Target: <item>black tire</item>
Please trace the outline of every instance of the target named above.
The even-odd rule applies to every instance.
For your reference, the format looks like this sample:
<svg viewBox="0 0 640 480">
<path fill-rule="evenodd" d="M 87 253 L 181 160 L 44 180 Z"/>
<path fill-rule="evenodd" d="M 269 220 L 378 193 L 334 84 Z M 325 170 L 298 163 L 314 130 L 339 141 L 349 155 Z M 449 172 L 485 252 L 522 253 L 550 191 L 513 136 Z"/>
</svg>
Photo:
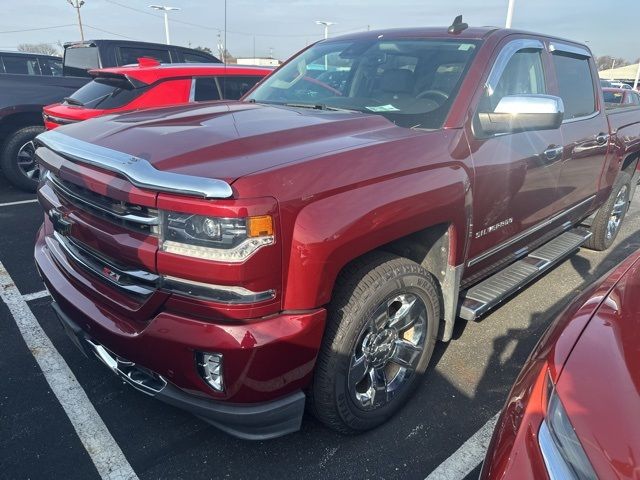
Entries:
<svg viewBox="0 0 640 480">
<path fill-rule="evenodd" d="M 429 272 L 413 261 L 384 252 L 376 252 L 354 262 L 342 272 L 336 282 L 333 298 L 328 308 L 328 318 L 322 347 L 317 360 L 313 384 L 309 392 L 311 412 L 327 426 L 342 433 L 350 434 L 370 429 L 383 423 L 405 404 L 427 368 L 435 345 L 440 315 L 440 304 L 437 282 Z M 420 301 L 419 309 L 424 311 L 409 329 L 413 335 L 419 330 L 424 336 L 421 354 L 416 352 L 412 361 L 416 367 L 400 382 L 398 390 L 385 405 L 364 410 L 350 389 L 348 375 L 353 371 L 350 367 L 357 353 L 362 338 L 376 310 L 388 308 L 399 293 L 404 298 L 415 299 L 409 308 L 412 312 L 414 303 Z M 390 360 L 389 367 L 400 370 L 399 365 Z M 406 341 L 403 333 L 394 342 Z M 394 357 L 397 343 L 391 342 Z M 363 383 L 370 378 L 366 373 L 362 378 Z M 388 395 L 385 389 L 381 398 L 386 399 Z M 390 329 L 392 320 L 390 320 L 386 329 Z M 375 367 L 367 367 L 368 371 Z"/>
<path fill-rule="evenodd" d="M 24 154 L 28 154 L 29 147 L 27 146 L 34 138 L 45 130 L 43 126 L 26 126 L 10 134 L 2 147 L 0 154 L 0 165 L 2 172 L 10 183 L 21 189 L 35 193 L 38 183 L 37 171 L 32 179 L 22 170 L 18 164 L 18 154 L 22 150 Z M 23 149 L 26 145 L 27 149 Z"/>
<path fill-rule="evenodd" d="M 622 171 L 619 174 L 614 184 L 610 195 L 605 204 L 602 205 L 596 214 L 590 228 L 592 235 L 587 241 L 584 246 L 592 250 L 601 251 L 608 249 L 612 244 L 617 236 L 629 206 L 631 187 L 631 177 L 628 172 Z M 613 228 L 612 220 L 616 211 L 619 218 L 617 225 Z M 619 203 L 623 203 L 622 207 Z"/>
</svg>

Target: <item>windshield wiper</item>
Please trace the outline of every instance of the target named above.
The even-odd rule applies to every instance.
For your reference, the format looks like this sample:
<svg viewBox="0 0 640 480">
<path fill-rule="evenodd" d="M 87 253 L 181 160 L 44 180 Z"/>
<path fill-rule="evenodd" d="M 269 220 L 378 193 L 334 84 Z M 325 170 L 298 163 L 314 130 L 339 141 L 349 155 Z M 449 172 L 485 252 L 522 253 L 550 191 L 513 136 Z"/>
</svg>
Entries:
<svg viewBox="0 0 640 480">
<path fill-rule="evenodd" d="M 306 108 L 310 109 L 331 111 L 344 112 L 360 112 L 357 110 L 335 107 L 324 105 L 326 104 L 319 104 L 287 103 L 283 105 L 285 106 L 297 108 Z"/>
<path fill-rule="evenodd" d="M 63 99 L 67 104 L 79 106 L 84 106 L 84 103 L 78 100 L 71 97 L 64 97 Z"/>
</svg>

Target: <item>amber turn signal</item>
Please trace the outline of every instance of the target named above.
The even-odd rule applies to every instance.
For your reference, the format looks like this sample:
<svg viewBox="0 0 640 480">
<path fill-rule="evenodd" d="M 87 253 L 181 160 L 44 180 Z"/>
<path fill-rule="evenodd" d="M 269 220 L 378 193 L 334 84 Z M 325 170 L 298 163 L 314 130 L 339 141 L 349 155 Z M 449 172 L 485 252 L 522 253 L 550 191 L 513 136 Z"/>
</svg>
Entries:
<svg viewBox="0 0 640 480">
<path fill-rule="evenodd" d="M 273 236 L 273 223 L 271 215 L 264 215 L 262 216 L 248 217 L 247 227 L 247 231 L 248 237 Z"/>
</svg>

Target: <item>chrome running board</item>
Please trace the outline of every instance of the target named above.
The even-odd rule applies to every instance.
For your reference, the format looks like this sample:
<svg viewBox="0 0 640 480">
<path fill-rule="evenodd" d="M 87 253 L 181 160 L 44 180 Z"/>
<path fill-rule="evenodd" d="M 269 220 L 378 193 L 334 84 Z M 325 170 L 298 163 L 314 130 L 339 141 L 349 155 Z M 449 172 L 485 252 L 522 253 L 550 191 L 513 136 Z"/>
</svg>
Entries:
<svg viewBox="0 0 640 480">
<path fill-rule="evenodd" d="M 461 293 L 460 300 L 459 316 L 466 320 L 476 320 L 564 259 L 579 249 L 582 244 L 591 236 L 590 232 L 579 230 L 573 230 L 562 234 L 535 250 L 523 258 Z"/>
</svg>

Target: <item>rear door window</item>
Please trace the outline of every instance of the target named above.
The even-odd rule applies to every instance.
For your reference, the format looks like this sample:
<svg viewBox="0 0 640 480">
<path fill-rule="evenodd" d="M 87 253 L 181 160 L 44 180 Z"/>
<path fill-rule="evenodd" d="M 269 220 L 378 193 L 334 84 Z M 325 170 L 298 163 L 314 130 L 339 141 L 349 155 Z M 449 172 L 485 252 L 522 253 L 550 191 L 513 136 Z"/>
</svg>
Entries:
<svg viewBox="0 0 640 480">
<path fill-rule="evenodd" d="M 144 57 L 154 58 L 161 63 L 171 63 L 171 58 L 168 50 L 136 47 L 119 47 L 120 57 L 120 61 L 122 65 L 137 64 L 139 58 Z"/>
<path fill-rule="evenodd" d="M 199 77 L 194 79 L 193 94 L 192 100 L 197 102 L 200 101 L 207 101 L 220 100 L 220 95 L 215 77 Z"/>
<path fill-rule="evenodd" d="M 82 87 L 65 100 L 67 104 L 83 106 L 87 108 L 96 109 L 111 109 L 123 107 L 138 97 L 148 89 L 148 87 L 134 88 L 129 82 L 124 79 L 110 79 L 97 78 Z"/>
<path fill-rule="evenodd" d="M 595 91 L 593 85 L 593 80 L 589 60 L 589 58 L 568 53 L 561 51 L 555 51 L 552 56 L 555 68 L 559 90 L 559 94 L 563 101 L 565 109 L 564 119 L 573 119 L 588 116 L 594 113 L 596 109 Z"/>
<path fill-rule="evenodd" d="M 40 58 L 39 61 L 41 71 L 43 75 L 52 76 L 62 76 L 63 72 L 62 61 L 61 59 L 43 58 Z"/>
<path fill-rule="evenodd" d="M 37 58 L 19 55 L 7 55 L 2 57 L 5 73 L 13 74 L 42 75 L 39 67 Z"/>
<path fill-rule="evenodd" d="M 238 100 L 260 81 L 262 77 L 254 76 L 226 76 L 222 77 L 218 77 L 219 86 L 222 93 L 222 98 L 232 100 Z"/>
</svg>

